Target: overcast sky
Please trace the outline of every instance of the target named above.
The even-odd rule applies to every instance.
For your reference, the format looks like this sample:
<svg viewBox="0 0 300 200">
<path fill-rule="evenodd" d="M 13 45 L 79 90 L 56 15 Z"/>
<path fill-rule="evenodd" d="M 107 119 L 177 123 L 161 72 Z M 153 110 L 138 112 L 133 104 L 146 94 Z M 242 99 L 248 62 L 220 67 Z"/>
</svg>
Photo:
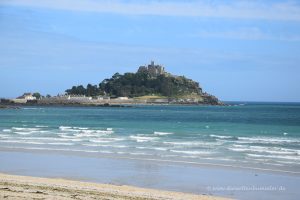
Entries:
<svg viewBox="0 0 300 200">
<path fill-rule="evenodd" d="M 38 91 L 45 95 L 48 94 L 55 95 L 74 85 L 91 83 L 96 84 L 117 72 L 135 72 L 139 66 L 148 63 L 152 60 L 165 66 L 166 70 L 174 74 L 183 75 L 198 81 L 204 90 L 217 96 L 222 100 L 281 101 L 300 101 L 300 1 L 274 0 L 253 0 L 249 1 L 211 0 L 198 1 L 192 0 L 150 0 L 117 0 L 113 1 L 85 0 L 0 0 L 0 97 L 16 97 L 25 92 L 33 92 Z"/>
</svg>

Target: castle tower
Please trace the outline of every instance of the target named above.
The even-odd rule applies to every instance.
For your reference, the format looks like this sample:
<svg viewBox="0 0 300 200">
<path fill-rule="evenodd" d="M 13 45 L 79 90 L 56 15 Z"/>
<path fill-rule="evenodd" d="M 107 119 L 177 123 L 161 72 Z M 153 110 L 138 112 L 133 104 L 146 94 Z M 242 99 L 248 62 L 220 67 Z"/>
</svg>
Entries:
<svg viewBox="0 0 300 200">
<path fill-rule="evenodd" d="M 154 66 L 154 61 L 151 61 L 151 66 L 154 67 L 155 65 Z"/>
</svg>

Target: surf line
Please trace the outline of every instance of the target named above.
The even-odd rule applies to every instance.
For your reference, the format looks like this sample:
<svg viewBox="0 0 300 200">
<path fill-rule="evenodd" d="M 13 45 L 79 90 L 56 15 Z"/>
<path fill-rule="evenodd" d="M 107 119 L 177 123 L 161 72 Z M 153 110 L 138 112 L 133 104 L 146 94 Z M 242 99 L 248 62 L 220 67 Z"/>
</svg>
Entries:
<svg viewBox="0 0 300 200">
<path fill-rule="evenodd" d="M 241 166 L 225 164 L 210 163 L 204 162 L 195 162 L 191 161 L 173 160 L 164 159 L 146 158 L 141 158 L 135 157 L 137 158 L 125 156 L 115 156 L 105 155 L 102 153 L 98 151 L 91 152 L 83 150 L 71 149 L 63 149 L 41 148 L 38 150 L 45 151 L 61 151 L 66 152 L 68 151 L 72 152 L 93 153 L 100 153 L 102 158 L 121 159 L 135 160 L 146 161 L 153 161 L 160 162 L 173 163 L 186 164 L 190 164 L 200 166 L 208 166 L 223 167 L 240 169 L 255 170 L 262 171 L 283 173 L 300 175 L 300 172 L 290 171 L 287 170 L 273 169 L 264 168 L 254 167 Z M 3 148 L 12 149 L 17 149 L 32 150 L 36 150 L 34 149 L 27 148 L 13 147 L 5 147 Z M 112 152 L 108 154 L 114 154 L 114 152 Z"/>
<path fill-rule="evenodd" d="M 197 162 L 189 161 L 185 161 L 177 160 L 179 161 L 173 160 L 160 159 L 144 158 L 137 158 L 122 156 L 123 157 L 117 156 L 119 157 L 109 156 L 105 155 L 105 157 L 109 158 L 126 159 L 133 160 L 152 161 L 166 162 L 171 163 L 190 164 L 201 166 L 207 165 L 208 166 L 222 167 L 233 168 L 244 169 L 253 170 L 266 171 L 273 172 L 277 172 L 293 174 L 300 174 L 300 172 L 288 171 L 287 170 L 273 169 L 264 168 L 252 167 L 241 166 L 233 165 L 221 164 L 213 163 Z"/>
</svg>

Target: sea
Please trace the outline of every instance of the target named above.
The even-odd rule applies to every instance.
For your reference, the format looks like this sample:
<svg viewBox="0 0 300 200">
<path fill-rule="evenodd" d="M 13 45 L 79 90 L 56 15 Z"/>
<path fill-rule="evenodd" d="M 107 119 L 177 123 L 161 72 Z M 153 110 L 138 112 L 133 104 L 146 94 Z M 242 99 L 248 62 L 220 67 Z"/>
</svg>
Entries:
<svg viewBox="0 0 300 200">
<path fill-rule="evenodd" d="M 88 156 L 98 156 L 142 160 L 160 161 L 198 165 L 208 165 L 262 170 L 264 171 L 300 174 L 300 103 L 269 103 L 247 102 L 226 102 L 229 106 L 139 105 L 132 105 L 128 107 L 40 107 L 36 106 L 17 109 L 0 109 L 0 149 L 16 151 L 34 151 L 71 153 L 81 153 Z"/>
</svg>

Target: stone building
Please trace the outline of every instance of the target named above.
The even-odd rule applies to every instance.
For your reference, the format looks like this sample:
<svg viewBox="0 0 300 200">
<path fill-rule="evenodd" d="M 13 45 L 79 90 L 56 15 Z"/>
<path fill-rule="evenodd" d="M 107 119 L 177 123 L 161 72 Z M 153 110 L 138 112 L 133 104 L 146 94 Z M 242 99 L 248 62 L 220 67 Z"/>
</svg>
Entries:
<svg viewBox="0 0 300 200">
<path fill-rule="evenodd" d="M 140 66 L 138 70 L 138 73 L 147 73 L 151 75 L 152 76 L 156 76 L 160 75 L 165 74 L 165 71 L 163 66 L 159 65 L 155 65 L 154 61 L 151 61 L 151 65 L 150 63 L 147 67 L 145 66 Z"/>
</svg>

